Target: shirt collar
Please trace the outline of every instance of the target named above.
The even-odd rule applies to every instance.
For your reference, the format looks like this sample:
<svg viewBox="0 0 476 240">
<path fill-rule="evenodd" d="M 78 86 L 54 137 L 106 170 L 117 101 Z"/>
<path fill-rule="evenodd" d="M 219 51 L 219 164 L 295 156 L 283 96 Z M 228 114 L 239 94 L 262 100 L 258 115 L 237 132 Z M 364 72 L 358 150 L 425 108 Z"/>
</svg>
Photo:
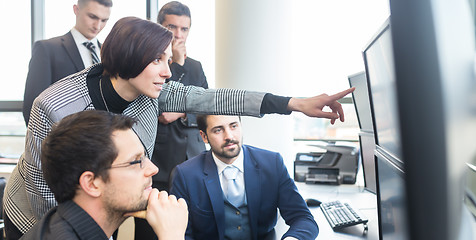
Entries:
<svg viewBox="0 0 476 240">
<path fill-rule="evenodd" d="M 98 41 L 96 37 L 90 40 L 88 39 L 80 33 L 77 29 L 73 27 L 71 30 L 71 33 L 77 45 L 81 45 L 85 42 L 89 41 L 93 43 L 97 50 L 98 48 L 99 50 Z"/>
<path fill-rule="evenodd" d="M 58 214 L 71 226 L 81 239 L 108 239 L 108 238 L 102 229 L 88 213 L 73 201 L 71 200 L 65 202 L 58 205 Z"/>
<path fill-rule="evenodd" d="M 227 164 L 218 159 L 212 150 L 212 157 L 217 166 L 218 174 L 221 174 L 224 169 L 228 166 L 234 166 L 239 169 L 243 174 L 244 170 L 243 151 L 243 147 L 242 146 L 239 154 L 236 160 L 231 164 Z"/>
</svg>

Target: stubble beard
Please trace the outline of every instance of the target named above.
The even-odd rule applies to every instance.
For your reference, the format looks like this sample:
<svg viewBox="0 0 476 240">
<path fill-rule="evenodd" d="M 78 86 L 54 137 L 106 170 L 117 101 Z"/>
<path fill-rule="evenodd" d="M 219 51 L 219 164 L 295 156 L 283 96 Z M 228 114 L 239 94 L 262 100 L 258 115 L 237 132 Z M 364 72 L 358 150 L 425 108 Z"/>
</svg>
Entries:
<svg viewBox="0 0 476 240">
<path fill-rule="evenodd" d="M 122 216 L 126 213 L 134 212 L 144 210 L 146 210 L 148 203 L 148 199 L 143 199 L 142 194 L 137 197 L 131 196 L 129 201 L 118 201 L 116 197 L 120 194 L 125 194 L 120 192 L 114 191 L 109 191 L 109 196 L 105 201 L 104 205 L 105 205 L 109 220 L 112 222 L 115 221 L 119 221 L 121 222 L 126 219 Z M 124 202 L 132 202 L 132 204 L 127 204 Z"/>
<path fill-rule="evenodd" d="M 239 141 L 234 140 L 230 140 L 228 141 L 220 147 L 219 151 L 214 149 L 212 149 L 213 153 L 218 157 L 222 159 L 225 159 L 230 160 L 237 157 L 240 154 L 241 150 L 241 145 Z M 225 149 L 228 144 L 230 144 L 231 143 L 236 144 L 236 148 L 232 150 L 227 150 Z"/>
</svg>

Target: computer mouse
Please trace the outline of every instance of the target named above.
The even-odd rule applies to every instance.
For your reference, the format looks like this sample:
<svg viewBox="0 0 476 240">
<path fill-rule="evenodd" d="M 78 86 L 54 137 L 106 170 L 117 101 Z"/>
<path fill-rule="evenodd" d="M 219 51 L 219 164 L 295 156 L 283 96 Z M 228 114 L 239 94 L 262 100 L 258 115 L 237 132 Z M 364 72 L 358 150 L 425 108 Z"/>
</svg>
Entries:
<svg viewBox="0 0 476 240">
<path fill-rule="evenodd" d="M 316 199 L 310 198 L 307 199 L 305 199 L 305 201 L 308 207 L 316 207 L 320 206 L 321 203 L 322 202 Z"/>
</svg>

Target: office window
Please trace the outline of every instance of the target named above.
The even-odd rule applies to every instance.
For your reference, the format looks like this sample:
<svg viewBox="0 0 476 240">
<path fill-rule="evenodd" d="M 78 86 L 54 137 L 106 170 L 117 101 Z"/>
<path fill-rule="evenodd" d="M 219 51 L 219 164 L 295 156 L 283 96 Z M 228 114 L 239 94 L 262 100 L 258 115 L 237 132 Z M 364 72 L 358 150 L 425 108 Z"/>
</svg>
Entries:
<svg viewBox="0 0 476 240">
<path fill-rule="evenodd" d="M 19 101 L 23 99 L 24 86 L 31 52 L 31 32 L 30 1 L 0 1 L 0 21 L 2 24 L 2 31 L 3 35 L 0 39 L 0 43 L 2 55 L 0 59 L 0 71 L 2 75 L 0 78 L 0 157 L 7 157 L 16 158 L 22 153 L 25 131 L 25 126 L 21 112 L 1 112 L 7 109 L 11 110 L 19 105 L 10 101 Z"/>
<path fill-rule="evenodd" d="M 331 125 L 329 119 L 311 118 L 300 113 L 292 113 L 294 121 L 294 139 L 297 140 L 352 140 L 356 141 L 358 138 L 359 129 L 357 117 L 355 112 L 355 108 L 352 103 L 345 103 L 347 104 L 342 104 L 345 115 L 345 122 L 340 122 L 338 119 L 335 124 Z"/>
<path fill-rule="evenodd" d="M 75 16 L 73 10 L 73 5 L 77 3 L 77 0 L 45 0 L 45 39 L 65 34 L 75 25 Z M 130 16 L 135 16 L 144 19 L 146 18 L 146 1 L 117 0 L 113 0 L 113 6 L 111 9 L 111 13 L 110 18 L 105 27 L 98 36 L 98 38 L 102 43 L 107 36 L 116 21 L 123 17 Z"/>
<path fill-rule="evenodd" d="M 6 157 L 7 158 L 13 158 L 15 159 L 19 158 L 24 149 L 24 138 L 26 129 L 21 112 L 0 112 L 0 158 Z"/>
<path fill-rule="evenodd" d="M 349 87 L 348 76 L 364 70 L 362 51 L 364 47 L 381 25 L 389 16 L 389 10 L 388 1 L 374 0 L 346 0 L 332 1 L 298 0 L 292 2 L 292 27 L 289 31 L 292 36 L 291 52 L 292 56 L 293 82 L 290 86 L 290 95 L 306 97 L 313 96 L 319 93 L 335 93 Z M 353 104 L 344 104 L 345 122 L 337 121 L 335 125 L 330 125 L 329 120 L 311 119 L 299 113 L 292 113 L 295 120 L 295 139 L 358 139 L 358 124 Z"/>
<path fill-rule="evenodd" d="M 0 71 L 2 75 L 0 78 L 0 101 L 23 100 L 23 92 L 29 60 L 31 53 L 30 41 L 31 37 L 30 28 L 30 1 L 0 1 L 0 21 L 2 24 L 2 36 L 0 39 L 0 43 L 2 55 L 0 59 Z"/>
<path fill-rule="evenodd" d="M 214 87 L 215 77 L 215 36 L 214 17 L 215 5 L 214 0 L 203 0 L 199 1 L 187 0 L 180 1 L 190 7 L 192 18 L 192 26 L 189 37 L 187 41 L 187 52 L 193 58 L 201 61 L 205 73 L 210 87 Z M 78 0 L 45 0 L 45 38 L 50 38 L 56 36 L 63 35 L 73 27 L 75 22 L 75 16 L 73 12 L 73 6 Z M 146 20 L 146 1 L 118 0 L 113 0 L 113 6 L 111 10 L 111 16 L 106 26 L 98 36 L 98 39 L 102 42 L 104 41 L 114 24 L 120 18 L 128 16 L 135 16 Z M 168 1 L 159 1 L 158 10 Z M 158 16 L 151 16 L 151 20 L 155 22 Z M 57 20 L 62 18 L 62 22 Z"/>
</svg>

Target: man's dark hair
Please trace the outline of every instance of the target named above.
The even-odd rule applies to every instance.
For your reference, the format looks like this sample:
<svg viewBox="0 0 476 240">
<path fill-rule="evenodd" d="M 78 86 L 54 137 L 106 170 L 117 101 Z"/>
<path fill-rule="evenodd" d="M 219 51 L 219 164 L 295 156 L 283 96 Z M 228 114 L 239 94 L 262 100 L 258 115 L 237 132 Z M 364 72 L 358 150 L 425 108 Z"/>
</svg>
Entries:
<svg viewBox="0 0 476 240">
<path fill-rule="evenodd" d="M 156 23 L 135 17 L 126 17 L 117 21 L 106 38 L 101 49 L 101 61 L 104 68 L 105 74 L 114 77 L 118 76 L 126 80 L 137 77 L 150 63 L 161 56 L 172 41 L 173 33 Z M 169 59 L 163 59 L 164 62 Z"/>
<path fill-rule="evenodd" d="M 198 129 L 202 131 L 206 134 L 207 124 L 207 117 L 208 115 L 201 114 L 197 114 L 196 116 L 196 120 Z"/>
<path fill-rule="evenodd" d="M 59 203 L 73 199 L 79 186 L 79 178 L 85 171 L 89 171 L 93 172 L 95 176 L 101 177 L 104 181 L 108 181 L 109 175 L 107 171 L 117 156 L 118 152 L 112 139 L 113 132 L 117 130 L 130 130 L 136 121 L 132 118 L 124 115 L 120 115 L 98 110 L 87 110 L 67 116 L 53 126 L 51 131 L 42 143 L 41 158 L 43 174 L 45 180 Z"/>
<path fill-rule="evenodd" d="M 94 1 L 106 7 L 112 7 L 113 5 L 113 4 L 112 0 L 78 0 L 78 5 L 82 6 L 87 5 L 85 4 L 91 1 Z"/>
<path fill-rule="evenodd" d="M 158 23 L 161 24 L 165 21 L 165 16 L 168 15 L 186 16 L 190 18 L 191 21 L 191 16 L 190 9 L 185 5 L 177 1 L 171 1 L 163 6 L 159 12 L 157 20 Z"/>
<path fill-rule="evenodd" d="M 207 123 L 207 116 L 209 115 L 201 114 L 197 114 L 196 117 L 197 128 L 206 134 L 208 133 L 206 132 L 208 124 Z M 237 116 L 239 117 L 239 121 L 241 122 L 241 116 Z"/>
</svg>

